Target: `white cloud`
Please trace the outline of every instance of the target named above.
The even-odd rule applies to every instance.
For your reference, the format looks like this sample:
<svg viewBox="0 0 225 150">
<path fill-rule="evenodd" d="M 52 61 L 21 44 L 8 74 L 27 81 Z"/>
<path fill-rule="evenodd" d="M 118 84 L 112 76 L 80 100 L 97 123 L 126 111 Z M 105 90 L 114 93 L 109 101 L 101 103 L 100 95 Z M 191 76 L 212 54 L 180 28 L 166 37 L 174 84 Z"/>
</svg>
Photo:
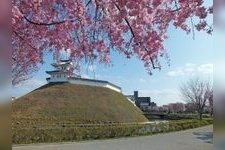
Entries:
<svg viewBox="0 0 225 150">
<path fill-rule="evenodd" d="M 180 94 L 180 91 L 175 89 L 155 89 L 153 90 L 140 90 L 139 93 L 140 98 L 142 96 L 150 96 L 152 101 L 156 103 L 157 103 L 158 107 L 159 106 L 170 103 L 179 102 L 183 102 L 183 100 Z"/>
<path fill-rule="evenodd" d="M 147 81 L 145 80 L 141 78 L 140 77 L 139 82 L 144 83 Z"/>
<path fill-rule="evenodd" d="M 213 64 L 210 63 L 208 64 L 197 65 L 195 64 L 188 63 L 183 66 L 175 69 L 169 72 L 168 71 L 168 75 L 173 77 L 182 76 L 192 76 L 198 74 L 203 74 L 212 75 L 213 71 Z"/>
<path fill-rule="evenodd" d="M 195 70 L 196 65 L 195 64 L 191 64 L 189 63 L 185 65 L 184 70 L 185 73 L 193 73 Z"/>
<path fill-rule="evenodd" d="M 180 76 L 184 75 L 184 72 L 181 70 L 176 69 L 178 70 L 171 71 L 167 74 L 170 76 Z"/>
<path fill-rule="evenodd" d="M 204 65 L 200 65 L 198 68 L 198 71 L 204 73 L 205 74 L 209 74 L 213 73 L 213 64 L 202 64 Z"/>
</svg>

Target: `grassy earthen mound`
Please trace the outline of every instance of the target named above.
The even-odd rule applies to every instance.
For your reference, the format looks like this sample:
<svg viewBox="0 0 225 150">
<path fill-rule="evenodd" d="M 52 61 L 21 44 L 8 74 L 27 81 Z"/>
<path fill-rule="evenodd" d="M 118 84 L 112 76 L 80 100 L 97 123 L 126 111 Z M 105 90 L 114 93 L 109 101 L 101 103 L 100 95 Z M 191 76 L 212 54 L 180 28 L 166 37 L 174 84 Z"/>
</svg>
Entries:
<svg viewBox="0 0 225 150">
<path fill-rule="evenodd" d="M 122 94 L 106 88 L 82 85 L 77 85 L 65 83 L 61 84 L 46 85 L 37 89 L 22 97 L 12 102 L 12 118 L 13 128 L 33 128 L 74 127 L 78 125 L 85 124 L 99 124 L 122 123 L 129 123 L 144 122 L 148 120 L 143 116 L 141 111 L 126 99 Z"/>
</svg>

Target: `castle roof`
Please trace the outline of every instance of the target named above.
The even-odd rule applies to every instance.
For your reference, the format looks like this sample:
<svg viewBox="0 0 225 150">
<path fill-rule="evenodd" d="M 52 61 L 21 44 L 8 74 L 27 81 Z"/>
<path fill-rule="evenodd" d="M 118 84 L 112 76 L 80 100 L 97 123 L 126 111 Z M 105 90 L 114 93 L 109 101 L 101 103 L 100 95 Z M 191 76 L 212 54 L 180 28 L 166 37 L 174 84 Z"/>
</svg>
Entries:
<svg viewBox="0 0 225 150">
<path fill-rule="evenodd" d="M 56 63 L 52 63 L 51 65 L 55 67 L 63 65 L 71 65 L 72 61 L 70 60 L 60 60 L 60 61 Z"/>
<path fill-rule="evenodd" d="M 52 71 L 46 71 L 47 74 L 58 73 L 67 73 L 65 71 L 59 70 L 54 70 Z"/>
<path fill-rule="evenodd" d="M 60 62 L 71 62 L 71 60 L 67 60 L 69 59 L 65 60 L 60 60 Z"/>
</svg>

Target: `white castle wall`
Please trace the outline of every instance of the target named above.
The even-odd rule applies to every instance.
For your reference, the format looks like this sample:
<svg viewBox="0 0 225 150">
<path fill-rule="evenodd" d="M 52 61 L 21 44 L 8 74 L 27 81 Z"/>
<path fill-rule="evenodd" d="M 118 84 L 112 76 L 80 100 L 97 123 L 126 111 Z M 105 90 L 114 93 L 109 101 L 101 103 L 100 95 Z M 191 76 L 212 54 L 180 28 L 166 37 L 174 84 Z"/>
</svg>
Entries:
<svg viewBox="0 0 225 150">
<path fill-rule="evenodd" d="M 118 92 L 122 93 L 122 90 L 120 88 L 113 86 L 110 84 L 105 84 L 104 88 L 105 87 L 111 89 Z"/>
<path fill-rule="evenodd" d="M 68 81 L 69 83 L 74 84 L 84 85 L 95 86 L 108 88 L 121 93 L 122 92 L 121 89 L 108 83 L 102 82 L 90 81 L 75 79 L 76 80 L 72 79 Z"/>
<path fill-rule="evenodd" d="M 68 77 L 63 75 L 62 74 L 60 78 L 59 75 L 57 78 L 57 75 L 53 76 L 55 77 L 51 76 L 50 80 L 48 80 L 48 84 L 50 82 L 68 82 Z"/>
</svg>

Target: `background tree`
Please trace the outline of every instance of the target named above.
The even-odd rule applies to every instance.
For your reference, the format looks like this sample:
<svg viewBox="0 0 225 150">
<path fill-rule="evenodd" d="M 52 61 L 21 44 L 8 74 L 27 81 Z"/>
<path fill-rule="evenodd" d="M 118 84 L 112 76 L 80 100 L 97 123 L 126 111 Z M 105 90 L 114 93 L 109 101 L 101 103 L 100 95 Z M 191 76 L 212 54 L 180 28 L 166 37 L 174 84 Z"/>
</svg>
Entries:
<svg viewBox="0 0 225 150">
<path fill-rule="evenodd" d="M 196 105 L 191 102 L 189 102 L 185 104 L 185 112 L 188 113 L 196 113 L 197 110 Z"/>
<path fill-rule="evenodd" d="M 209 93 L 209 97 L 208 102 L 209 100 L 209 106 L 211 110 L 209 111 L 211 111 L 211 115 L 213 115 L 213 91 L 212 89 Z"/>
<path fill-rule="evenodd" d="M 200 120 L 202 120 L 202 115 L 207 102 L 210 99 L 211 95 L 212 87 L 209 81 L 197 78 L 192 78 L 194 79 L 190 79 L 187 83 L 182 85 L 180 89 L 181 91 L 181 93 L 187 102 L 192 103 L 196 108 L 199 115 Z"/>
<path fill-rule="evenodd" d="M 167 106 L 169 106 L 169 112 L 172 113 L 180 113 L 184 112 L 185 108 L 185 105 L 182 103 L 178 102 L 176 103 L 171 103 Z"/>
<path fill-rule="evenodd" d="M 192 30 L 193 36 L 195 31 L 204 31 L 210 35 L 213 30 L 212 25 L 207 22 L 208 15 L 213 13 L 213 6 L 206 7 L 203 0 L 115 0 L 34 0 L 30 1 L 26 0 L 12 0 L 12 41 L 14 53 L 20 53 L 21 55 L 16 55 L 12 58 L 14 63 L 22 57 L 28 58 L 32 57 L 33 69 L 36 70 L 36 65 L 43 61 L 43 55 L 45 51 L 53 52 L 55 61 L 59 59 L 59 51 L 64 48 L 71 50 L 71 58 L 74 62 L 75 68 L 79 68 L 80 64 L 83 60 L 90 62 L 97 60 L 101 63 L 112 64 L 111 55 L 111 51 L 114 50 L 128 58 L 135 56 L 143 61 L 144 65 L 150 74 L 153 69 L 161 69 L 159 57 L 168 58 L 165 52 L 164 41 L 169 37 L 168 32 L 169 27 L 174 27 L 182 30 L 189 34 Z M 31 66 L 25 66 L 20 69 L 32 70 Z M 33 71 L 20 70 L 28 74 Z M 17 78 L 13 80 L 19 81 Z M 23 50 L 22 54 L 19 51 Z M 33 56 L 30 56 L 31 51 Z"/>
</svg>

